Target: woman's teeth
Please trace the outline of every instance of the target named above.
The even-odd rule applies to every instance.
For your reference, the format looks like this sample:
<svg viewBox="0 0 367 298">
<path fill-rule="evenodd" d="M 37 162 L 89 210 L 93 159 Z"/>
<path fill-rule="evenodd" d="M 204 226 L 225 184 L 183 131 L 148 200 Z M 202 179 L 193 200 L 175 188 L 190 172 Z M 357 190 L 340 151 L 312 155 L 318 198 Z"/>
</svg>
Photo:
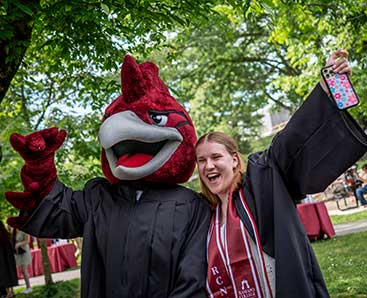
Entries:
<svg viewBox="0 0 367 298">
<path fill-rule="evenodd" d="M 210 182 L 211 181 L 212 182 L 213 181 L 217 179 L 217 177 L 218 179 L 220 175 L 218 174 L 212 174 L 207 176 Z"/>
</svg>

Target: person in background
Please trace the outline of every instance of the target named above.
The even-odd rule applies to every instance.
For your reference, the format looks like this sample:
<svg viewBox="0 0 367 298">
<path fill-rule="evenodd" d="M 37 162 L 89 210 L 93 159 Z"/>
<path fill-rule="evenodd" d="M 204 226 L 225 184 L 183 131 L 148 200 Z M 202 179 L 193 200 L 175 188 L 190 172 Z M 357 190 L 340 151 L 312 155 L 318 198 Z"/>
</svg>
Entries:
<svg viewBox="0 0 367 298">
<path fill-rule="evenodd" d="M 18 285 L 18 281 L 12 243 L 11 242 L 10 236 L 4 225 L 0 219 L 0 287 L 1 291 L 0 293 L 0 297 L 4 297 L 9 298 L 14 297 L 13 287 Z"/>
<path fill-rule="evenodd" d="M 356 196 L 359 201 L 360 201 L 361 205 L 365 208 L 367 207 L 367 202 L 364 197 L 364 194 L 367 194 L 367 164 L 364 164 L 361 169 L 361 174 L 358 174 L 358 172 L 355 173 L 357 173 L 357 177 L 363 184 L 362 186 L 356 189 Z"/>
<path fill-rule="evenodd" d="M 306 196 L 302 201 L 302 203 L 313 203 L 317 201 L 311 196 L 313 195 L 307 194 Z"/>
<path fill-rule="evenodd" d="M 32 264 L 32 258 L 29 245 L 30 239 L 30 235 L 27 234 L 19 230 L 15 229 L 13 231 L 13 237 L 15 245 L 15 255 L 16 263 L 19 267 L 21 271 L 26 285 L 26 289 L 20 293 L 24 294 L 28 294 L 32 292 L 32 288 L 31 288 L 29 275 L 27 267 Z"/>
<path fill-rule="evenodd" d="M 362 207 L 367 202 L 363 201 L 361 202 L 360 201 L 357 196 L 356 191 L 357 188 L 361 186 L 361 182 L 358 178 L 357 171 L 357 167 L 358 166 L 354 165 L 347 169 L 343 175 L 344 177 L 344 184 L 346 188 L 346 191 L 353 195 L 355 198 L 355 200 L 358 207 L 358 202 L 360 202 L 361 203 Z"/>
<path fill-rule="evenodd" d="M 308 194 L 321 192 L 367 151 L 367 136 L 354 120 L 348 112 L 339 110 L 329 97 L 327 88 L 320 82 L 293 116 L 283 130 L 277 134 L 267 150 L 249 156 L 246 172 L 234 139 L 221 132 L 212 132 L 204 135 L 198 140 L 195 151 L 202 192 L 215 210 L 208 233 L 207 246 L 208 269 L 207 274 L 207 296 L 233 298 L 241 297 L 262 298 L 330 298 L 317 261 L 304 229 L 298 217 L 295 206 L 296 201 Z M 344 50 L 338 50 L 327 60 L 327 65 L 333 65 L 334 72 L 351 74 L 351 69 L 347 60 L 348 53 Z"/>
</svg>

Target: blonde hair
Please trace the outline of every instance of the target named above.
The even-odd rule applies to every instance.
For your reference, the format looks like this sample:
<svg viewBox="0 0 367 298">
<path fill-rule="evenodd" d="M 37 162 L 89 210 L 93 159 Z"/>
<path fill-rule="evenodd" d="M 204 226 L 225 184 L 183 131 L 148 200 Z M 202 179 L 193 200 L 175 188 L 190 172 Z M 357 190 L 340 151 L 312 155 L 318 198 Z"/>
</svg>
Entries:
<svg viewBox="0 0 367 298">
<path fill-rule="evenodd" d="M 235 175 L 232 184 L 232 191 L 236 191 L 241 187 L 242 181 L 242 176 L 245 170 L 245 165 L 239 153 L 238 148 L 237 142 L 233 138 L 222 132 L 210 132 L 205 134 L 199 138 L 195 146 L 195 153 L 197 148 L 201 144 L 205 142 L 210 142 L 217 143 L 222 145 L 226 148 L 227 152 L 233 155 L 237 155 L 238 161 L 238 166 L 234 169 Z M 201 190 L 203 194 L 209 202 L 210 206 L 214 208 L 217 206 L 220 201 L 219 197 L 211 192 L 208 187 L 204 183 L 199 174 L 200 180 L 200 184 Z"/>
</svg>

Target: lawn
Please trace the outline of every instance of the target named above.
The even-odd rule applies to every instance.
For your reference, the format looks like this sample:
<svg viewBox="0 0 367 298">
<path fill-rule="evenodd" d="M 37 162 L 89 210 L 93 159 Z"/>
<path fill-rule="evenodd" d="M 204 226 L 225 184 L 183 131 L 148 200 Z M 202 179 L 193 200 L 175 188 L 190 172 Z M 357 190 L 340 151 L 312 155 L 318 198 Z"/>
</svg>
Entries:
<svg viewBox="0 0 367 298">
<path fill-rule="evenodd" d="M 333 224 L 337 224 L 351 222 L 360 220 L 365 219 L 367 219 L 367 209 L 363 210 L 363 211 L 356 213 L 344 215 L 336 215 L 330 216 L 333 223 Z"/>
<path fill-rule="evenodd" d="M 367 280 L 366 275 L 367 269 L 366 246 L 367 232 L 358 233 L 336 237 L 331 239 L 314 242 L 312 244 L 316 254 L 328 288 L 330 293 L 330 297 L 335 298 L 367 298 Z"/>
</svg>

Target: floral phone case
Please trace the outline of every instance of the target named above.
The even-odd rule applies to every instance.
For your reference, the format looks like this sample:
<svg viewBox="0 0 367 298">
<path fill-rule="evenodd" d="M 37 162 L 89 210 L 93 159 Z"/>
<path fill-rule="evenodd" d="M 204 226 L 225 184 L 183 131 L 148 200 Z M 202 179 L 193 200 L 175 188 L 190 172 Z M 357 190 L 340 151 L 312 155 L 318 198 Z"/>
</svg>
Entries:
<svg viewBox="0 0 367 298">
<path fill-rule="evenodd" d="M 349 78 L 346 74 L 338 74 L 334 73 L 331 66 L 327 67 L 321 68 L 321 74 L 323 77 L 329 90 L 331 96 L 334 101 L 339 109 L 342 110 L 358 105 L 359 101 L 358 97 L 355 91 Z"/>
</svg>

